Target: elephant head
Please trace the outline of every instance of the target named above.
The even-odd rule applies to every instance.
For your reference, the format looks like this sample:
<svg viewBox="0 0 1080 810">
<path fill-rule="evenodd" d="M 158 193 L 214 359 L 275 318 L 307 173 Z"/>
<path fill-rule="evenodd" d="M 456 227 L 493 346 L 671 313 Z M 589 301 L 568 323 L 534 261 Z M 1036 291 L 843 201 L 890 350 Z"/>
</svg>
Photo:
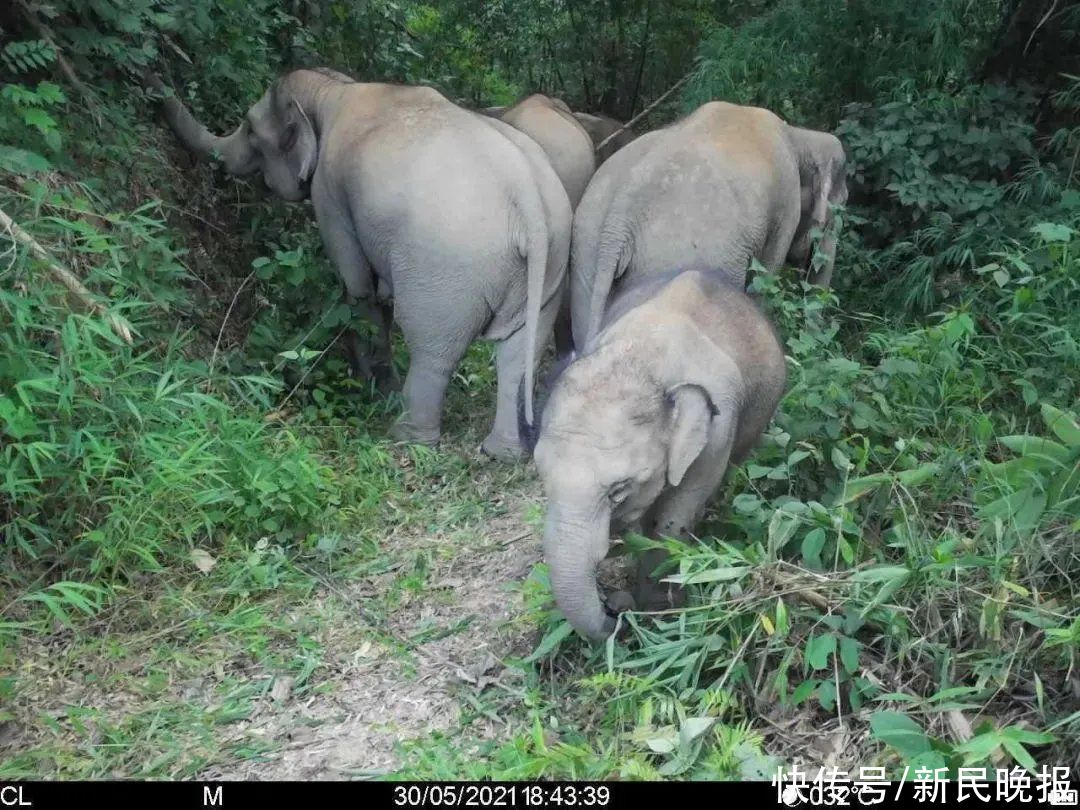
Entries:
<svg viewBox="0 0 1080 810">
<path fill-rule="evenodd" d="M 185 147 L 204 159 L 218 154 L 229 173 L 239 176 L 253 175 L 260 172 L 269 189 L 287 201 L 300 201 L 308 196 L 310 183 L 318 158 L 318 123 L 314 112 L 319 88 L 329 82 L 352 82 L 349 77 L 331 70 L 299 70 L 286 75 L 274 83 L 248 111 L 244 119 L 228 136 L 216 136 L 197 121 L 182 103 L 171 95 L 164 99 L 164 114 L 169 124 Z M 164 85 L 156 76 L 148 75 L 145 80 L 152 90 L 164 91 Z"/>
<path fill-rule="evenodd" d="M 734 410 L 739 399 L 729 359 L 687 319 L 666 319 L 630 336 L 605 342 L 610 333 L 607 329 L 599 336 L 595 349 L 570 363 L 554 384 L 538 420 L 539 430 L 532 454 L 548 499 L 543 544 L 556 603 L 571 625 L 590 639 L 602 639 L 614 630 L 616 613 L 603 603 L 596 584 L 597 566 L 608 552 L 610 534 L 649 521 L 651 508 L 666 488 L 678 486 L 709 440 L 718 409 Z"/>
<path fill-rule="evenodd" d="M 837 137 L 829 133 L 793 127 L 789 127 L 789 137 L 795 152 L 799 168 L 801 197 L 801 218 L 787 258 L 790 263 L 809 272 L 811 282 L 826 287 L 830 286 L 836 250 L 836 236 L 833 230 L 833 216 L 832 207 L 846 204 L 848 193 L 846 178 L 847 163 L 843 146 Z M 824 235 L 819 246 L 825 262 L 815 271 L 811 266 L 813 233 L 814 229 L 824 229 Z"/>
</svg>

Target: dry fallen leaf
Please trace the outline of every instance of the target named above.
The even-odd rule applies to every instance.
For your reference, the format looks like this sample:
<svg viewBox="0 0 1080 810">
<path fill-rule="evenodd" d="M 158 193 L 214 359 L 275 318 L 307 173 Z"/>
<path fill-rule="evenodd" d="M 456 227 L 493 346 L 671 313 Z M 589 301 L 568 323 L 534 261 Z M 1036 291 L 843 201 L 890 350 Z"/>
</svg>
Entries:
<svg viewBox="0 0 1080 810">
<path fill-rule="evenodd" d="M 217 560 L 205 550 L 201 549 L 193 549 L 191 553 L 191 557 L 194 564 L 200 572 L 207 574 L 215 567 Z"/>
<path fill-rule="evenodd" d="M 275 680 L 270 693 L 270 698 L 276 702 L 284 702 L 288 700 L 291 695 L 295 680 L 293 677 L 278 677 Z"/>
<path fill-rule="evenodd" d="M 955 736 L 958 742 L 964 743 L 971 739 L 974 732 L 970 722 L 960 710 L 951 710 L 946 713 L 946 718 L 950 728 Z"/>
</svg>

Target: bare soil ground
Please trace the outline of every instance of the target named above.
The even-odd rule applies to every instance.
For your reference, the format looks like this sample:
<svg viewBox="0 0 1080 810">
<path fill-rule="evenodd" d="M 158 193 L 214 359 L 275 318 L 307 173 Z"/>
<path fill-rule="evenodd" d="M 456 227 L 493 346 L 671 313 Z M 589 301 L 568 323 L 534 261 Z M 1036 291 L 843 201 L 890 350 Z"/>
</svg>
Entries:
<svg viewBox="0 0 1080 810">
<path fill-rule="evenodd" d="M 398 744 L 424 737 L 435 731 L 451 731 L 458 725 L 462 691 L 480 691 L 496 683 L 507 687 L 520 673 L 504 666 L 505 657 L 527 655 L 532 629 L 514 623 L 524 604 L 507 586 L 523 581 L 540 557 L 540 538 L 523 527 L 520 517 L 525 502 L 516 502 L 505 514 L 478 528 L 430 573 L 431 586 L 392 615 L 388 631 L 393 639 L 426 639 L 412 647 L 406 661 L 391 642 L 364 640 L 357 649 L 328 650 L 328 658 L 338 661 L 335 690 L 300 701 L 286 701 L 269 722 L 267 732 L 285 744 L 263 761 L 241 763 L 238 767 L 208 770 L 205 779 L 341 779 L 389 772 L 400 766 Z M 434 543 L 445 550 L 446 537 L 413 535 L 395 541 L 415 548 Z M 497 723 L 486 718 L 470 726 L 470 737 L 482 737 L 498 733 Z M 385 583 L 370 581 L 356 588 L 355 598 L 362 601 L 371 589 L 379 590 Z M 342 634 L 342 643 L 355 636 Z"/>
</svg>

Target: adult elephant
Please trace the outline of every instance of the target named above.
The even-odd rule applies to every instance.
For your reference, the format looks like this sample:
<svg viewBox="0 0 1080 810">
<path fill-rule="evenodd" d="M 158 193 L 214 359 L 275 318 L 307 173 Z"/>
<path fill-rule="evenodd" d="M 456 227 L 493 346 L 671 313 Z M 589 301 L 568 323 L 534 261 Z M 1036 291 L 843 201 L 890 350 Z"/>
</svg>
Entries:
<svg viewBox="0 0 1080 810">
<path fill-rule="evenodd" d="M 620 285 L 658 271 L 724 269 L 734 281 L 742 285 L 752 259 L 773 270 L 787 262 L 806 267 L 814 229 L 826 227 L 831 221 L 830 204 L 842 204 L 847 198 L 845 153 L 839 140 L 831 134 L 790 126 L 766 109 L 710 101 L 673 125 L 642 135 L 615 154 L 598 169 L 574 215 L 570 294 L 574 346 L 581 347 L 598 328 L 608 297 Z M 811 282 L 829 286 L 836 242 L 823 239 L 824 265 L 811 273 Z"/>
<path fill-rule="evenodd" d="M 572 208 L 576 208 L 596 168 L 593 143 L 589 134 L 562 100 L 535 92 L 503 110 L 498 117 L 503 121 L 529 136 L 541 146 L 559 177 L 570 199 Z"/>
<path fill-rule="evenodd" d="M 175 97 L 164 101 L 165 116 L 181 142 L 199 155 L 218 154 L 232 175 L 261 174 L 269 189 L 291 202 L 310 198 L 326 249 L 350 296 L 368 304 L 371 318 L 384 327 L 381 351 L 389 355 L 387 306 L 392 300 L 392 317 L 400 326 L 411 357 L 404 385 L 405 414 L 393 431 L 396 438 L 426 444 L 439 442 L 444 396 L 450 378 L 471 343 L 479 337 L 499 341 L 497 356 L 498 393 L 494 425 L 482 444 L 485 452 L 500 459 L 520 456 L 515 399 L 523 379 L 531 418 L 533 379 L 544 342 L 549 338 L 565 282 L 572 212 L 566 193 L 539 145 L 509 125 L 465 111 L 431 88 L 360 82 L 330 70 L 296 70 L 281 77 L 263 95 L 229 136 L 212 136 Z M 147 77 L 151 86 L 164 91 L 159 78 Z"/>
<path fill-rule="evenodd" d="M 499 110 L 496 117 L 527 135 L 540 145 L 560 179 L 569 197 L 572 208 L 576 208 L 596 169 L 596 163 L 593 142 L 588 132 L 577 120 L 568 105 L 560 99 L 535 92 L 506 108 L 486 108 L 484 114 L 493 115 L 493 110 Z M 569 289 L 567 284 L 559 309 L 554 329 L 556 352 L 564 357 L 573 347 Z"/>
<path fill-rule="evenodd" d="M 637 135 L 632 129 L 625 128 L 623 123 L 613 118 L 604 115 L 579 112 L 573 112 L 574 117 L 583 125 L 593 142 L 596 153 L 598 166 L 604 163 L 610 156 L 636 139 Z M 612 135 L 616 135 L 610 141 L 606 140 Z"/>
</svg>

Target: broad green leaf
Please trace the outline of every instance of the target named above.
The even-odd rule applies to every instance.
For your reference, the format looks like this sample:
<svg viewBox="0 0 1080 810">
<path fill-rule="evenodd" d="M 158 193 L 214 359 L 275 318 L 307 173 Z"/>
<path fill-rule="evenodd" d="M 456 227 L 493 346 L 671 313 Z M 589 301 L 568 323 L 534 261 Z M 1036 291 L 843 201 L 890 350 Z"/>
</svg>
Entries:
<svg viewBox="0 0 1080 810">
<path fill-rule="evenodd" d="M 806 646 L 806 658 L 811 668 L 815 670 L 821 670 L 829 667 L 829 657 L 837 651 L 837 637 L 831 633 L 822 635 L 813 637 Z"/>
<path fill-rule="evenodd" d="M 876 473 L 869 475 L 847 480 L 843 494 L 838 500 L 837 505 L 847 504 L 891 481 L 891 476 L 887 473 Z"/>
<path fill-rule="evenodd" d="M 770 520 L 768 528 L 768 549 L 770 558 L 775 558 L 795 532 L 798 524 L 798 518 L 781 510 L 776 510 Z"/>
<path fill-rule="evenodd" d="M 656 753 L 663 754 L 669 754 L 675 751 L 678 745 L 677 739 L 674 733 L 669 736 L 651 738 L 645 741 L 649 748 Z"/>
<path fill-rule="evenodd" d="M 803 460 L 807 458 L 811 455 L 808 451 L 799 450 L 791 453 L 787 459 L 786 463 L 789 468 L 793 467 Z"/>
<path fill-rule="evenodd" d="M 1030 772 L 1034 773 L 1037 769 L 1036 762 L 1029 752 L 1017 741 L 1010 739 L 1003 739 L 1002 744 L 1005 749 L 1016 761 Z"/>
<path fill-rule="evenodd" d="M 689 746 L 689 744 L 699 737 L 707 732 L 716 722 L 716 718 L 710 717 L 688 717 L 683 722 L 679 731 L 679 744 L 684 747 Z"/>
<path fill-rule="evenodd" d="M 756 495 L 744 493 L 736 496 L 732 501 L 732 505 L 736 512 L 744 515 L 751 514 L 759 509 L 762 502 Z"/>
<path fill-rule="evenodd" d="M 818 687 L 820 683 L 818 680 L 807 680 L 800 684 L 793 692 L 791 698 L 793 705 L 798 705 L 804 702 Z"/>
<path fill-rule="evenodd" d="M 849 674 L 853 674 L 859 670 L 859 655 L 860 645 L 858 641 L 849 637 L 845 636 L 840 639 L 839 647 L 841 662 L 845 671 Z"/>
<path fill-rule="evenodd" d="M 831 460 L 834 466 L 839 470 L 843 472 L 853 468 L 853 466 L 851 462 L 839 447 L 834 447 L 831 452 Z"/>
<path fill-rule="evenodd" d="M 922 728 L 907 715 L 892 711 L 884 711 L 875 714 L 871 719 L 870 725 L 875 738 L 888 745 L 907 759 L 931 751 L 930 741 Z"/>
<path fill-rule="evenodd" d="M 896 474 L 897 481 L 904 486 L 909 487 L 914 487 L 919 485 L 936 475 L 940 469 L 940 465 L 933 463 L 928 463 L 912 469 L 903 471 Z"/>
<path fill-rule="evenodd" d="M 1053 243 L 1066 243 L 1071 241 L 1074 231 L 1069 227 L 1065 225 L 1057 223 L 1040 223 L 1032 227 L 1032 231 L 1046 242 Z"/>
<path fill-rule="evenodd" d="M 1022 455 L 1041 455 L 1062 463 L 1068 460 L 1070 455 L 1070 449 L 1056 442 L 1044 438 L 1026 435 L 1013 435 L 999 438 L 999 442 L 1013 451 Z"/>
<path fill-rule="evenodd" d="M 835 707 L 837 694 L 836 693 L 836 686 L 833 680 L 829 679 L 821 682 L 816 692 L 819 703 L 824 710 L 831 713 Z"/>
<path fill-rule="evenodd" d="M 1080 447 L 1080 426 L 1074 417 L 1047 403 L 1040 405 L 1043 419 L 1048 428 L 1054 432 L 1056 436 L 1070 448 Z"/>
<path fill-rule="evenodd" d="M 1029 730 L 1014 726 L 1010 726 L 1001 732 L 1002 738 L 1013 740 L 1020 743 L 1024 743 L 1036 745 L 1047 745 L 1052 744 L 1057 741 L 1057 737 L 1048 733 Z"/>
<path fill-rule="evenodd" d="M 982 761 L 991 756 L 1002 745 L 1003 739 L 995 729 L 978 735 L 956 747 L 956 751 L 964 756 L 965 765 Z"/>
<path fill-rule="evenodd" d="M 806 562 L 815 568 L 821 568 L 820 554 L 825 544 L 826 537 L 825 530 L 819 527 L 812 530 L 805 536 L 802 543 L 801 552 L 802 556 Z"/>
<path fill-rule="evenodd" d="M 875 567 L 864 569 L 855 573 L 852 577 L 852 581 L 859 582 L 884 582 L 907 578 L 911 573 L 910 569 L 904 566 L 875 566 Z"/>
<path fill-rule="evenodd" d="M 777 634 L 782 638 L 787 634 L 789 628 L 788 621 L 788 612 L 783 599 L 778 597 L 775 613 L 775 625 Z"/>
<path fill-rule="evenodd" d="M 51 163 L 44 157 L 34 152 L 10 146 L 0 145 L 0 170 L 19 175 L 29 175 L 41 172 L 47 172 L 52 168 Z"/>
</svg>

